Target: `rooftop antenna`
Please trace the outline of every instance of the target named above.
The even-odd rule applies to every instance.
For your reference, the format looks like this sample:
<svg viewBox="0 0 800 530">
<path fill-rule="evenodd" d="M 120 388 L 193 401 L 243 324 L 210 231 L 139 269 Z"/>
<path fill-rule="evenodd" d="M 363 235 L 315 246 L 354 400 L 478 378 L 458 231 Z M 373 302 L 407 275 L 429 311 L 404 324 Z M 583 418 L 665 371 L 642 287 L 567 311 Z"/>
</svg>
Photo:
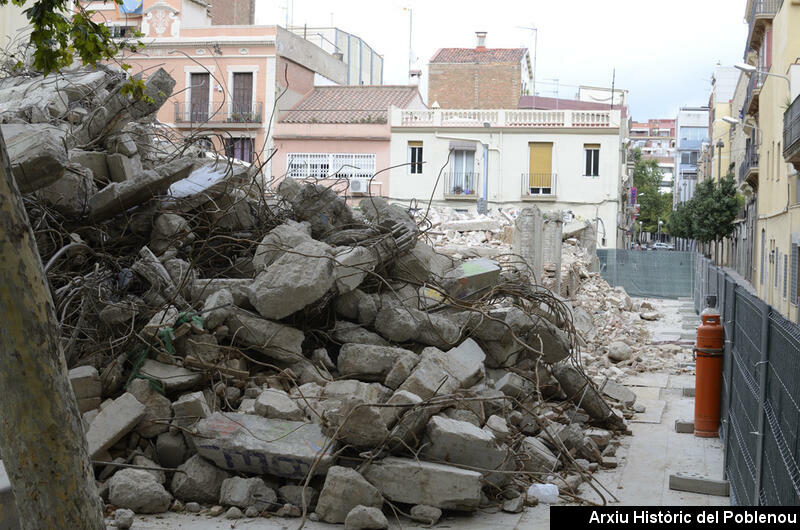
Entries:
<svg viewBox="0 0 800 530">
<path fill-rule="evenodd" d="M 404 7 L 403 10 L 408 11 L 409 15 L 409 30 L 408 53 L 408 72 L 410 72 L 412 68 L 412 59 L 413 55 L 412 48 L 412 38 L 413 16 L 413 12 L 412 8 L 408 7 Z"/>
<path fill-rule="evenodd" d="M 615 85 L 615 69 L 613 69 L 612 72 L 612 86 L 611 103 L 610 110 L 614 111 L 613 110 L 614 105 Z"/>
</svg>

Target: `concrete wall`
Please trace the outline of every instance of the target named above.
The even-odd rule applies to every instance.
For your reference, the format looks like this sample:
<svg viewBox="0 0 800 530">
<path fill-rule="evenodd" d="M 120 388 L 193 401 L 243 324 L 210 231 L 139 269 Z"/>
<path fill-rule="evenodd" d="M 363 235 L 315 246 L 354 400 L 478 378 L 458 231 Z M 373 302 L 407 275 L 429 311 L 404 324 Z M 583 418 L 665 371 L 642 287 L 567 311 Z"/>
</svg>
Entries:
<svg viewBox="0 0 800 530">
<path fill-rule="evenodd" d="M 23 12 L 24 8 L 9 4 L 0 8 L 0 49 L 8 49 L 10 45 L 12 49 L 27 42 L 30 31 L 26 17 Z"/>
<path fill-rule="evenodd" d="M 253 25 L 255 22 L 255 0 L 226 0 L 223 2 L 217 2 L 216 5 L 212 4 L 211 12 L 213 25 Z"/>
<path fill-rule="evenodd" d="M 208 11 L 206 7 L 199 4 L 191 0 L 182 0 L 181 15 L 181 25 L 189 27 L 198 27 L 211 25 L 211 19 L 208 15 Z"/>
<path fill-rule="evenodd" d="M 345 84 L 347 77 L 345 64 L 312 43 L 280 27 L 277 27 L 277 54 L 322 75 L 327 78 L 339 84 Z"/>
<path fill-rule="evenodd" d="M 467 109 L 475 108 L 480 109 L 517 108 L 521 91 L 521 64 L 457 64 L 431 63 L 429 67 L 428 82 L 428 106 L 436 102 L 443 108 Z"/>
<path fill-rule="evenodd" d="M 451 141 L 489 143 L 488 200 L 490 207 L 505 207 L 522 208 L 533 203 L 544 211 L 570 210 L 580 219 L 592 219 L 599 215 L 602 220 L 599 237 L 603 237 L 602 225 L 605 225 L 606 246 L 615 247 L 617 238 L 620 177 L 620 142 L 618 129 L 610 128 L 606 131 L 521 129 L 421 129 L 393 127 L 391 143 L 391 165 L 408 163 L 408 141 L 423 141 L 423 174 L 410 174 L 407 165 L 392 170 L 390 180 L 391 198 L 402 201 L 416 200 L 429 201 L 440 170 L 449 171 L 448 158 Z M 554 143 L 552 167 L 557 176 L 555 198 L 522 199 L 522 174 L 529 171 L 529 142 L 550 142 Z M 600 143 L 600 169 L 598 177 L 584 177 L 584 148 L 585 143 Z M 436 187 L 433 197 L 437 203 L 453 207 L 475 209 L 477 201 L 445 199 L 443 178 Z M 478 190 L 482 190 L 484 170 L 482 147 L 478 144 L 475 156 L 475 170 L 479 175 Z"/>
</svg>

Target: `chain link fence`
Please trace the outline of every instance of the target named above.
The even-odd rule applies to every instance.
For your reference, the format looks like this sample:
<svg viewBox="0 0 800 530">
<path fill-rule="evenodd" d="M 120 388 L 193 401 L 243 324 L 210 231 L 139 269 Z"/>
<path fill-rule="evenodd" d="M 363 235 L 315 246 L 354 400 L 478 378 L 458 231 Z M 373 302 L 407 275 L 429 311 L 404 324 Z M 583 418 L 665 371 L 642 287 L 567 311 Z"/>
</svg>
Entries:
<svg viewBox="0 0 800 530">
<path fill-rule="evenodd" d="M 716 295 L 725 330 L 722 403 L 720 435 L 724 443 L 726 473 L 731 486 L 731 503 L 735 505 L 800 505 L 800 381 L 800 327 L 786 319 L 747 289 L 745 285 L 707 259 L 698 256 L 695 261 L 694 303 L 698 312 L 704 308 L 706 295 Z"/>
</svg>

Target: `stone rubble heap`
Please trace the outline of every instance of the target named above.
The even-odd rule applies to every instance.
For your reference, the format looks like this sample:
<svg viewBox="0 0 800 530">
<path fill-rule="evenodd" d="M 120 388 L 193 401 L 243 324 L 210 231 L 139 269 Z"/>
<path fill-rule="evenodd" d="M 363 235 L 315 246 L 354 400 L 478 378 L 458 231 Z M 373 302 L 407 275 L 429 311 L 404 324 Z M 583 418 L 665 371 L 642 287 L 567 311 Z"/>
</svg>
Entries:
<svg viewBox="0 0 800 530">
<path fill-rule="evenodd" d="M 260 190 L 257 168 L 200 157 L 190 143 L 165 145 L 151 117 L 170 95 L 175 82 L 161 69 L 145 80 L 150 102 L 133 102 L 119 92 L 125 77 L 111 69 L 78 69 L 60 77 L 0 80 L 0 118 L 16 181 L 22 191 L 52 291 L 71 382 L 81 412 L 100 495 L 115 508 L 118 527 L 130 526 L 133 514 L 175 510 L 237 518 L 271 515 L 317 519 L 351 528 L 386 528 L 386 514 L 402 513 L 416 521 L 433 525 L 447 511 L 469 512 L 492 506 L 515 513 L 533 501 L 524 494 L 532 483 L 555 483 L 566 499 L 579 500 L 579 490 L 597 468 L 615 467 L 616 433 L 627 432 L 623 416 L 632 404 L 626 395 L 605 399 L 576 362 L 587 332 L 576 313 L 587 299 L 574 306 L 507 264 L 486 259 L 464 261 L 439 253 L 424 241 L 425 222 L 418 224 L 403 207 L 368 197 L 354 210 L 331 189 L 286 179 L 269 198 Z M 482 219 L 478 230 L 494 230 L 491 220 Z M 597 280 L 588 272 L 581 285 Z"/>
</svg>

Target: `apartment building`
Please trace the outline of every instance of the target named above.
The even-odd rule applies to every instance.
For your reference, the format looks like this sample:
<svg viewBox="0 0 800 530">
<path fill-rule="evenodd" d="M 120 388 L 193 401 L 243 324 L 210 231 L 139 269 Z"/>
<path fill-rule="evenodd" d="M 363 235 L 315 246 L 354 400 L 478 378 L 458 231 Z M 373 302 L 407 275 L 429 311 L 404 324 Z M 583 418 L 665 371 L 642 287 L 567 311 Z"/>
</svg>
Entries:
<svg viewBox="0 0 800 530">
<path fill-rule="evenodd" d="M 428 74 L 428 106 L 449 109 L 516 109 L 521 95 L 529 94 L 533 81 L 528 48 L 486 48 L 487 32 L 476 32 L 476 46 L 472 48 L 440 48 L 429 61 Z"/>
<path fill-rule="evenodd" d="M 709 99 L 709 152 L 707 172 L 707 176 L 719 180 L 720 176 L 725 176 L 732 168 L 732 141 L 731 132 L 732 124 L 723 118 L 738 118 L 738 108 L 735 112 L 732 106 L 733 97 L 739 78 L 740 71 L 733 67 L 716 66 L 712 78 L 712 86 Z"/>
<path fill-rule="evenodd" d="M 753 258 L 754 268 L 753 283 L 760 297 L 793 321 L 798 321 L 798 270 L 800 239 L 800 192 L 798 188 L 798 167 L 800 163 L 800 124 L 797 119 L 800 114 L 800 66 L 795 64 L 800 52 L 800 4 L 793 0 L 747 0 L 744 18 L 749 26 L 744 56 L 747 66 L 742 66 L 749 78 L 743 109 L 745 120 L 755 130 L 753 148 L 758 157 L 751 161 L 758 169 L 747 169 L 747 182 L 755 184 L 757 191 L 757 219 Z"/>
<path fill-rule="evenodd" d="M 675 170 L 676 124 L 676 119 L 650 119 L 646 122 L 632 122 L 629 135 L 630 141 L 628 150 L 640 149 L 644 160 L 655 160 L 663 173 L 663 178 L 660 189 L 664 193 L 672 190 Z"/>
<path fill-rule="evenodd" d="M 700 155 L 704 145 L 709 143 L 709 107 L 683 107 L 679 109 L 676 122 L 675 171 L 674 179 L 673 200 L 674 206 L 687 201 L 693 196 L 698 177 L 698 164 Z"/>
<path fill-rule="evenodd" d="M 278 153 L 274 159 L 274 173 L 277 181 L 284 177 L 319 182 L 336 190 L 343 195 L 357 197 L 367 195 L 390 197 L 389 168 L 391 164 L 390 153 L 391 129 L 389 118 L 390 108 L 420 110 L 426 109 L 417 86 L 362 86 L 333 86 L 317 87 L 278 120 L 274 137 Z"/>
<path fill-rule="evenodd" d="M 440 109 L 412 110 L 393 109 L 391 115 L 391 160 L 393 168 L 390 175 L 391 198 L 402 201 L 427 201 L 432 197 L 435 204 L 475 210 L 479 201 L 485 201 L 488 207 L 521 208 L 534 204 L 546 211 L 562 210 L 579 219 L 598 221 L 598 247 L 607 248 L 625 244 L 625 228 L 619 221 L 622 204 L 621 182 L 625 172 L 625 151 L 622 146 L 622 135 L 628 133 L 622 110 L 571 110 L 563 107 L 559 110 L 511 109 L 483 109 L 461 110 Z"/>
<path fill-rule="evenodd" d="M 211 18 L 212 25 L 255 25 L 255 0 L 224 0 L 224 2 L 218 2 L 212 5 L 210 10 Z"/>
<path fill-rule="evenodd" d="M 336 85 L 348 83 L 347 66 L 339 56 L 326 51 L 298 35 L 277 26 L 231 25 L 213 25 L 213 7 L 201 0 L 144 0 L 136 9 L 128 10 L 114 3 L 86 2 L 95 12 L 96 19 L 109 25 L 120 39 L 129 36 L 134 29 L 143 32 L 144 51 L 124 56 L 124 61 L 133 66 L 133 73 L 146 72 L 155 67 L 165 68 L 177 81 L 173 96 L 158 114 L 158 121 L 210 148 L 248 163 L 263 163 L 271 158 L 276 148 L 273 136 L 278 119 L 319 84 Z M 270 161 L 263 169 L 268 178 L 273 174 Z M 217 6 L 224 9 L 228 4 L 220 2 Z"/>
</svg>

